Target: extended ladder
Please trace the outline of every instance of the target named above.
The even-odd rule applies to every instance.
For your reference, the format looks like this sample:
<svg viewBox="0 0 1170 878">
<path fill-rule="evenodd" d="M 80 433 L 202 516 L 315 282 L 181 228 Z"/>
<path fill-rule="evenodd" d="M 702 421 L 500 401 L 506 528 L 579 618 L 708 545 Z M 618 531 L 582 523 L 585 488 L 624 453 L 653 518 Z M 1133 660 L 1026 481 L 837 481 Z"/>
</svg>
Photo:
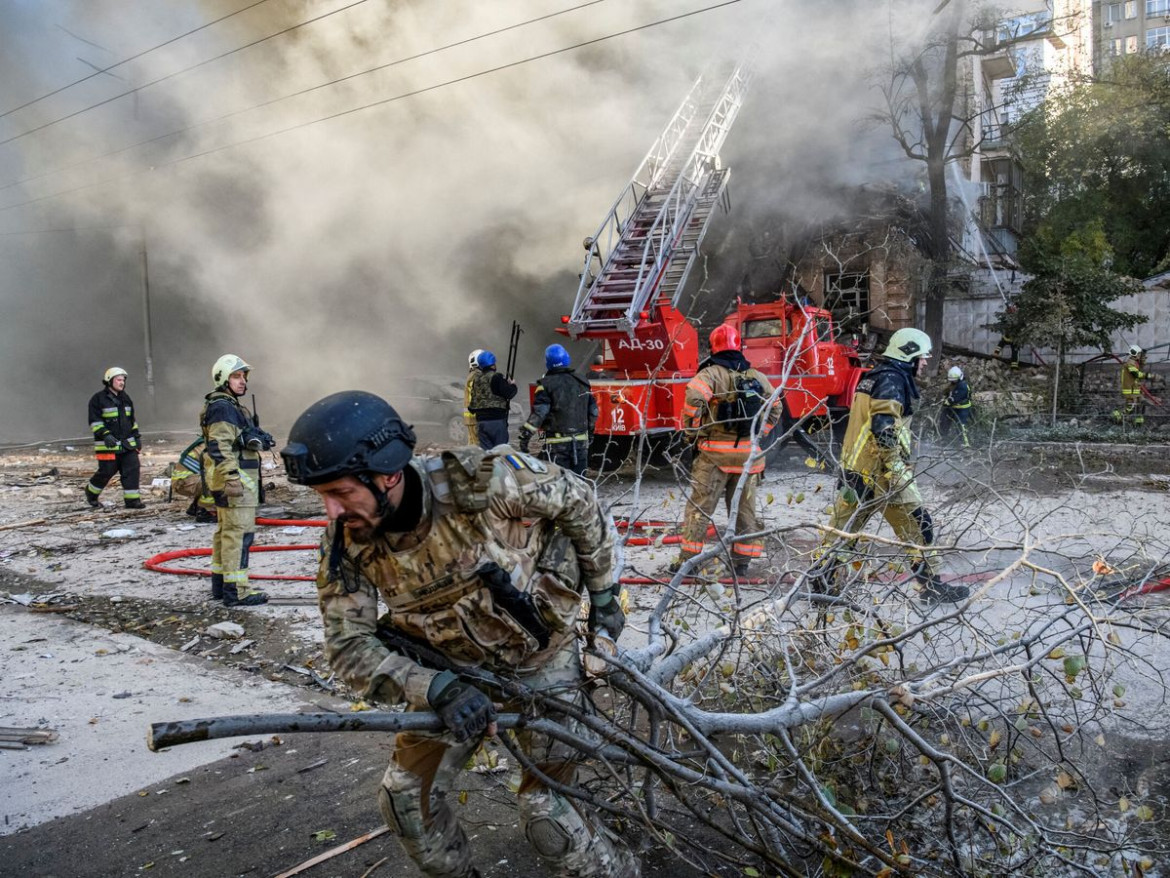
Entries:
<svg viewBox="0 0 1170 878">
<path fill-rule="evenodd" d="M 676 304 L 694 264 L 713 209 L 724 194 L 730 171 L 720 166 L 718 154 L 742 104 L 750 75 L 745 64 L 738 65 L 719 91 L 700 76 L 595 233 L 584 241 L 588 253 L 567 328 L 572 338 L 612 336 L 615 332 L 632 336 L 639 323 L 649 318 L 649 308 L 659 304 Z"/>
</svg>

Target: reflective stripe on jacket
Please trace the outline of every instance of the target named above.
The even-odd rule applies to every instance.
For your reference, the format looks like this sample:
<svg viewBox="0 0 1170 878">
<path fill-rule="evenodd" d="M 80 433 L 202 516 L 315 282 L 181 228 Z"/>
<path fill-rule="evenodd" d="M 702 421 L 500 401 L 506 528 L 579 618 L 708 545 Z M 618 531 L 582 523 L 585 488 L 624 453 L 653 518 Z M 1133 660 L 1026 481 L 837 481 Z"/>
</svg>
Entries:
<svg viewBox="0 0 1170 878">
<path fill-rule="evenodd" d="M 733 397 L 736 391 L 736 379 L 741 376 L 753 378 L 758 381 L 769 398 L 774 389 L 764 374 L 751 367 L 742 356 L 738 359 L 746 369 L 735 370 L 713 360 L 697 373 L 687 385 L 682 417 L 684 429 L 696 430 L 700 433 L 697 448 L 700 453 L 707 455 L 718 468 L 729 473 L 743 472 L 751 451 L 751 437 L 739 437 L 734 428 L 718 423 L 717 412 L 719 403 Z M 767 411 L 761 431 L 761 438 L 769 434 L 782 417 L 782 405 L 776 400 Z M 750 473 L 763 472 L 765 462 L 762 455 L 754 459 L 748 467 Z"/>
</svg>

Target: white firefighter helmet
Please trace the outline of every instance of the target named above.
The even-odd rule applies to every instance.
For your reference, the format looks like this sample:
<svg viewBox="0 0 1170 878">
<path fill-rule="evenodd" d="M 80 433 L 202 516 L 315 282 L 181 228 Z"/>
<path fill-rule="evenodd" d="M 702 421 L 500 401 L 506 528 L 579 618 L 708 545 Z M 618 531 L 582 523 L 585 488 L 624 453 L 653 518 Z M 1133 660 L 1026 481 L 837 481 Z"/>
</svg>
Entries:
<svg viewBox="0 0 1170 878">
<path fill-rule="evenodd" d="M 949 381 L 955 382 L 961 380 L 963 377 L 963 370 L 958 366 L 952 366 L 948 371 L 947 377 Z"/>
<path fill-rule="evenodd" d="M 476 349 L 469 353 L 468 364 L 469 369 L 478 367 L 478 363 L 477 363 L 479 355 L 483 353 L 483 349 Z"/>
<path fill-rule="evenodd" d="M 226 383 L 231 374 L 238 371 L 250 372 L 251 366 L 238 356 L 233 354 L 223 354 L 215 363 L 212 370 L 213 385 L 219 387 Z"/>
<path fill-rule="evenodd" d="M 119 376 L 129 376 L 126 370 L 120 367 L 115 366 L 107 369 L 104 374 L 103 381 L 108 386 L 113 379 Z"/>
<path fill-rule="evenodd" d="M 928 358 L 932 351 L 932 343 L 930 337 L 920 330 L 912 328 L 903 328 L 898 330 L 893 334 L 883 355 L 888 358 L 908 363 L 920 358 Z"/>
<path fill-rule="evenodd" d="M 1134 344 L 1129 347 L 1129 355 L 1132 357 L 1136 357 L 1141 356 L 1144 352 L 1142 348 L 1138 345 Z"/>
</svg>

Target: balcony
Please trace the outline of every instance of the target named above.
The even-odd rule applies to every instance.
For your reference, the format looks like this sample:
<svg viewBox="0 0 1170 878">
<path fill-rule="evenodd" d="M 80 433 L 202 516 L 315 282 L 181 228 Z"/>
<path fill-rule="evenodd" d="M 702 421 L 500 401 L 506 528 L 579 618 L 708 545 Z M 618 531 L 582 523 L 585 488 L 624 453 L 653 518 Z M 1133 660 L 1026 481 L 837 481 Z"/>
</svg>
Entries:
<svg viewBox="0 0 1170 878">
<path fill-rule="evenodd" d="M 1016 63 L 1012 52 L 1005 48 L 988 55 L 982 56 L 982 73 L 989 80 L 995 80 L 1014 77 L 1016 73 Z"/>
<path fill-rule="evenodd" d="M 1006 123 L 996 122 L 988 122 L 981 127 L 981 138 L 978 146 L 980 151 L 985 154 L 998 151 L 1006 151 L 1010 148 L 1011 126 Z"/>
</svg>

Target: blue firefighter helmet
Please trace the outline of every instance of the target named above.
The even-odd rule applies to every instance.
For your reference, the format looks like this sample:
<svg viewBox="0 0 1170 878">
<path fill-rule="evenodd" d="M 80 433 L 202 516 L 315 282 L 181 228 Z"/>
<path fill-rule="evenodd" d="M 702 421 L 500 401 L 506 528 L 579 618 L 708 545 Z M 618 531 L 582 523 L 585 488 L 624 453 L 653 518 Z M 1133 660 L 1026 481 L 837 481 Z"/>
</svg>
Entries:
<svg viewBox="0 0 1170 878">
<path fill-rule="evenodd" d="M 546 369 L 551 369 L 555 367 L 566 367 L 570 365 L 571 361 L 570 355 L 564 347 L 560 344 L 552 344 L 545 349 L 545 365 Z"/>
<path fill-rule="evenodd" d="M 484 350 L 478 355 L 477 362 L 480 369 L 487 369 L 496 366 L 496 357 L 492 351 L 488 350 Z"/>
</svg>

